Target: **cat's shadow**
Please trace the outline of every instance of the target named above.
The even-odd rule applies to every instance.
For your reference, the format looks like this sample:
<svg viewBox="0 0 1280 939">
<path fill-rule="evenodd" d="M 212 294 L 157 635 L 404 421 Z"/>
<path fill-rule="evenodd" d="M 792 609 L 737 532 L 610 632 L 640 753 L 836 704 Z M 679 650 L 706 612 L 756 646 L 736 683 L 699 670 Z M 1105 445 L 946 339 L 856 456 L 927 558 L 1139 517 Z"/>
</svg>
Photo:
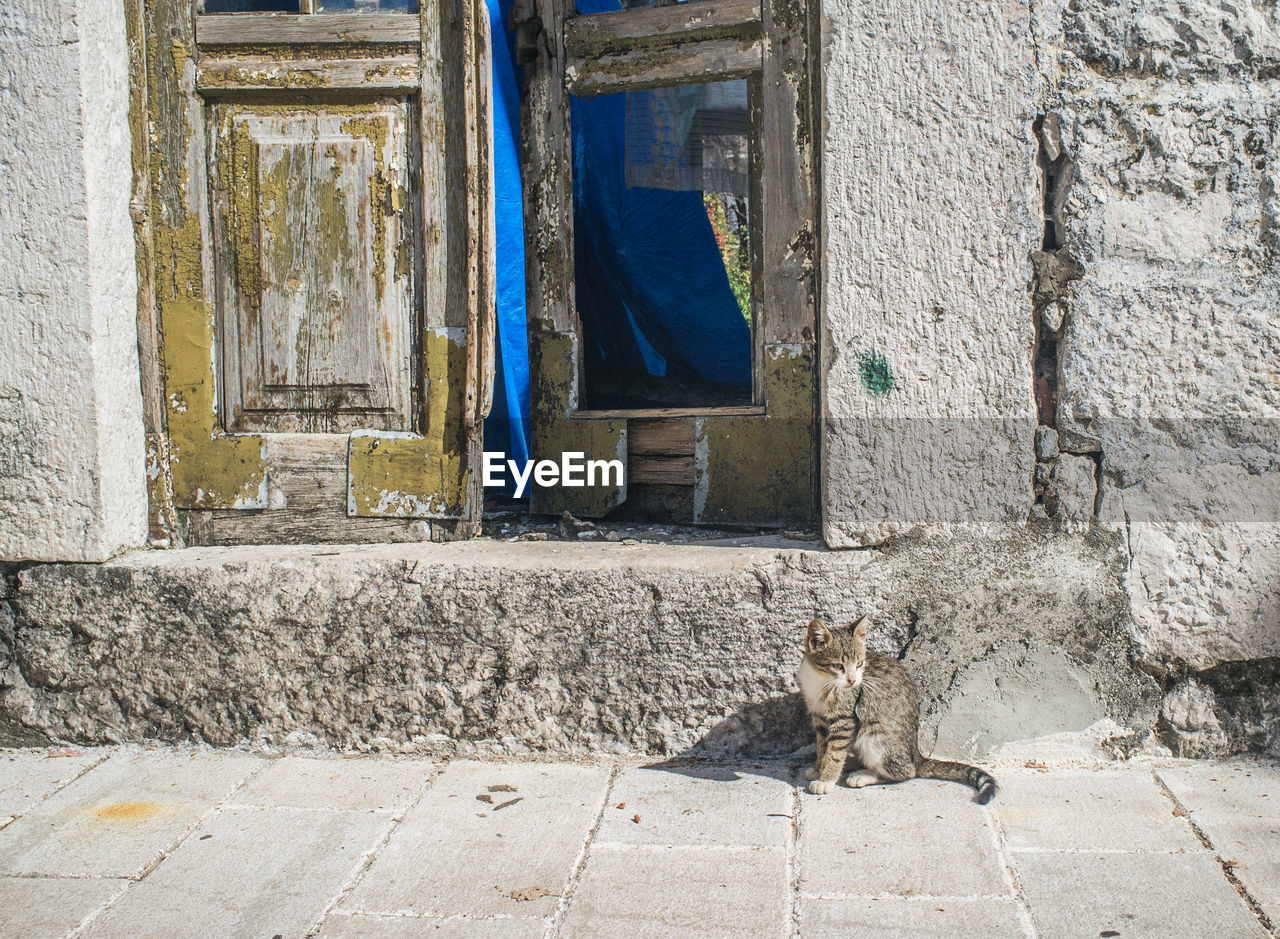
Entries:
<svg viewBox="0 0 1280 939">
<path fill-rule="evenodd" d="M 720 721 L 688 748 L 666 759 L 644 765 L 645 769 L 670 772 L 703 780 L 729 782 L 748 776 L 774 778 L 794 785 L 813 758 L 813 739 L 802 696 L 797 692 L 749 704 Z"/>
</svg>

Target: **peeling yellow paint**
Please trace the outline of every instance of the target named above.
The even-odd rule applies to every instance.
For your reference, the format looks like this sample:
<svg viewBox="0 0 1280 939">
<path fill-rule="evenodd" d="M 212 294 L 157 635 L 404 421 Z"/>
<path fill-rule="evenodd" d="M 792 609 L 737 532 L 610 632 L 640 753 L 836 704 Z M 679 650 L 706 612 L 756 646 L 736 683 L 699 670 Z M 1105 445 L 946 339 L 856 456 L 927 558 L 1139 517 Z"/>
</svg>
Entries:
<svg viewBox="0 0 1280 939">
<path fill-rule="evenodd" d="M 576 352 L 573 336 L 536 327 L 531 333 L 531 414 L 532 458 L 559 460 L 563 452 L 584 452 L 586 459 L 626 461 L 626 421 L 571 421 L 566 418 L 576 403 Z M 601 485 L 592 487 L 535 489 L 533 497 L 534 511 L 546 513 L 559 513 L 567 510 L 580 517 L 599 517 L 626 499 L 625 486 Z"/>
<path fill-rule="evenodd" d="M 214 311 L 204 296 L 203 243 L 198 211 L 201 194 L 191 190 L 187 167 L 192 155 L 192 113 L 198 114 L 199 103 L 193 101 L 194 66 L 186 44 L 178 37 L 167 43 L 157 36 L 185 36 L 190 28 L 170 4 L 161 3 L 149 8 L 153 18 L 147 46 L 151 160 L 151 215 L 153 226 L 157 310 L 164 343 L 162 365 L 174 505 L 179 508 L 265 507 L 267 486 L 262 437 L 220 434 L 214 361 Z"/>
<path fill-rule="evenodd" d="M 425 407 L 422 421 L 423 433 L 360 432 L 350 435 L 348 449 L 348 516 L 439 518 L 457 516 L 466 513 L 469 470 L 465 460 L 466 444 L 463 422 L 466 358 L 466 345 L 443 329 L 427 329 L 422 339 L 425 381 Z"/>
<path fill-rule="evenodd" d="M 814 519 L 814 378 L 812 346 L 807 344 L 782 344 L 766 347 L 764 370 L 767 412 L 765 417 L 707 417 L 698 422 L 695 499 L 695 521 L 702 524 L 806 525 Z"/>
</svg>

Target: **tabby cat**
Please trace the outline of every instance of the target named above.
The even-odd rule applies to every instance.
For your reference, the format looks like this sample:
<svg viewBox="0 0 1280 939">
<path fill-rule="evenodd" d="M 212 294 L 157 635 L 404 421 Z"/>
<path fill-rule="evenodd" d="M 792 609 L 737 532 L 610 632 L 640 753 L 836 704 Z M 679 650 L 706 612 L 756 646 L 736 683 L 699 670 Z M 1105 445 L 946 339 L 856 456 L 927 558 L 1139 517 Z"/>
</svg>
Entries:
<svg viewBox="0 0 1280 939">
<path fill-rule="evenodd" d="M 997 785 L 992 776 L 977 767 L 924 757 L 917 748 L 918 714 L 917 690 L 909 674 L 895 659 L 866 650 L 867 615 L 851 627 L 828 629 L 818 618 L 810 622 L 805 640 L 805 654 L 796 677 L 810 714 L 817 739 L 817 759 L 806 775 L 811 793 L 826 794 L 833 790 L 851 750 L 862 767 L 847 777 L 846 784 L 858 788 L 879 783 L 892 783 L 919 777 L 963 782 L 978 790 L 973 800 L 984 805 L 995 796 Z"/>
</svg>

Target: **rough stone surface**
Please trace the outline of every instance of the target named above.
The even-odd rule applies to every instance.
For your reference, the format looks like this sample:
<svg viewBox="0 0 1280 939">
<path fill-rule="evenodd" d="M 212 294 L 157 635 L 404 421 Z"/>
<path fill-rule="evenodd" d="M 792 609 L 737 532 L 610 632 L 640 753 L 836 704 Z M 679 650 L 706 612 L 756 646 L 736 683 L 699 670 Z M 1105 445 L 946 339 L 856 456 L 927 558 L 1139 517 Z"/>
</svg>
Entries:
<svg viewBox="0 0 1280 939">
<path fill-rule="evenodd" d="M 363 860 L 379 843 L 393 822 L 387 814 L 364 812 L 314 812 L 280 808 L 264 809 L 234 806 L 221 809 L 178 847 L 143 882 L 134 884 L 85 933 L 92 937 L 171 936 L 190 934 L 195 923 L 202 934 L 229 936 L 258 935 L 302 936 L 318 920 L 318 911 L 355 876 Z"/>
<path fill-rule="evenodd" d="M 1022 531 L 995 542 L 920 541 L 872 553 L 554 543 L 191 550 L 137 553 L 101 566 L 41 566 L 22 571 L 14 600 L 17 644 L 0 689 L 0 708 L 23 731 L 79 740 L 199 739 L 219 744 L 249 741 L 423 750 L 486 746 L 550 749 L 788 753 L 812 740 L 794 684 L 803 626 L 816 614 L 840 625 L 870 611 L 874 647 L 899 654 L 916 676 L 930 721 L 945 713 L 955 672 L 1011 639 L 1059 647 L 1066 679 L 1096 685 L 1099 705 L 1122 725 L 1150 726 L 1161 691 L 1129 662 L 1118 552 L 1106 542 Z M 1050 699 L 1000 702 L 986 723 L 971 696 L 965 705 L 990 743 L 1018 730 L 1015 712 L 1032 727 L 1061 709 Z"/>
<path fill-rule="evenodd" d="M 834 547 L 873 544 L 913 527 L 1025 518 L 1032 504 L 1033 436 L 1036 424 L 1031 368 L 1034 322 L 1030 293 L 1031 251 L 1040 244 L 1034 134 L 1036 79 L 1027 8 L 1017 3 L 982 2 L 960 5 L 942 0 L 908 0 L 892 4 L 825 4 L 822 65 L 826 102 L 823 148 L 823 411 L 822 482 L 825 541 Z M 862 372 L 878 354 L 893 375 L 893 389 L 880 395 L 864 384 Z"/>
<path fill-rule="evenodd" d="M 246 756 L 199 753 L 166 754 L 147 760 L 141 769 L 133 768 L 134 754 L 121 753 L 39 804 L 0 831 L 0 874 L 96 877 L 137 877 L 147 870 L 192 829 L 217 799 L 223 798 L 260 763 Z"/>
<path fill-rule="evenodd" d="M 108 0 L 80 0 L 72 5 L 46 0 L 15 0 L 0 11 L 0 139 L 6 141 L 0 154 L 0 307 L 0 500 L 0 560 L 101 560 L 146 540 L 143 429 L 137 352 L 136 277 L 129 207 L 130 177 L 125 29 L 121 6 Z"/>
<path fill-rule="evenodd" d="M 1020 883 L 1027 896 L 1037 935 L 1051 937 L 1099 936 L 1113 931 L 1123 935 L 1226 935 L 1264 939 L 1268 935 L 1222 875 L 1220 867 L 1210 856 L 1154 853 L 1137 854 L 1049 853 L 1017 852 L 1015 862 Z M 1187 890 L 1196 884 L 1196 904 L 1186 903 Z"/>
<path fill-rule="evenodd" d="M 602 937 L 629 939 L 638 936 L 677 936 L 693 934 L 724 939 L 745 936 L 783 935 L 790 918 L 785 898 L 786 858 L 781 850 L 716 848 L 694 851 L 683 849 L 626 849 L 603 843 L 595 848 L 560 934 L 575 939 Z"/>
<path fill-rule="evenodd" d="M 1277 179 L 1278 43 L 1276 6 L 1195 0 L 1107 0 L 1095 4 L 1037 4 L 1034 23 L 1046 91 L 1044 109 L 1057 115 L 1074 175 L 1062 211 L 1064 241 L 1083 269 L 1062 300 L 1068 309 L 1061 337 L 1057 422 L 1066 449 L 1098 449 L 1104 478 L 1103 502 L 1114 504 L 1127 529 L 1132 562 L 1129 580 L 1136 637 L 1148 661 L 1177 671 L 1277 656 L 1280 641 L 1280 385 L 1275 382 L 1276 349 L 1280 348 Z"/>
<path fill-rule="evenodd" d="M 804 798 L 801 803 L 799 823 L 801 839 L 797 860 L 799 890 L 803 893 L 822 897 L 933 896 L 1012 896 L 994 849 L 996 840 L 983 809 L 970 801 L 971 793 L 958 784 L 927 780 L 913 780 L 895 786 L 875 786 L 854 790 L 841 785 L 829 796 Z M 851 879 L 849 867 L 854 857 L 875 859 Z"/>
<path fill-rule="evenodd" d="M 464 762 L 450 765 L 403 821 L 354 889 L 344 897 L 340 907 L 350 912 L 533 917 L 553 914 L 574 864 L 603 805 L 609 780 L 607 767 L 558 764 L 510 765 Z M 538 895 L 521 898 L 520 891 L 542 887 Z M 519 799 L 503 809 L 497 805 Z"/>
</svg>

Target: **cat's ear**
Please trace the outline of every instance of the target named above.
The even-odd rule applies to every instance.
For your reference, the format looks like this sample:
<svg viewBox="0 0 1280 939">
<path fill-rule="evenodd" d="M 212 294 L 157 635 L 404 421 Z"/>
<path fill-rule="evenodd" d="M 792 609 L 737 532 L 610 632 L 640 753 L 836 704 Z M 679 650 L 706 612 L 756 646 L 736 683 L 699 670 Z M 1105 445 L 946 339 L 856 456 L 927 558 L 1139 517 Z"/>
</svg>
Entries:
<svg viewBox="0 0 1280 939">
<path fill-rule="evenodd" d="M 831 640 L 831 633 L 822 621 L 818 619 L 813 619 L 808 626 L 805 643 L 807 650 L 813 651 L 827 645 Z"/>
<path fill-rule="evenodd" d="M 869 622 L 869 614 L 865 614 L 852 626 L 852 631 L 855 637 L 859 641 L 865 641 L 867 637 L 868 626 Z"/>
</svg>

